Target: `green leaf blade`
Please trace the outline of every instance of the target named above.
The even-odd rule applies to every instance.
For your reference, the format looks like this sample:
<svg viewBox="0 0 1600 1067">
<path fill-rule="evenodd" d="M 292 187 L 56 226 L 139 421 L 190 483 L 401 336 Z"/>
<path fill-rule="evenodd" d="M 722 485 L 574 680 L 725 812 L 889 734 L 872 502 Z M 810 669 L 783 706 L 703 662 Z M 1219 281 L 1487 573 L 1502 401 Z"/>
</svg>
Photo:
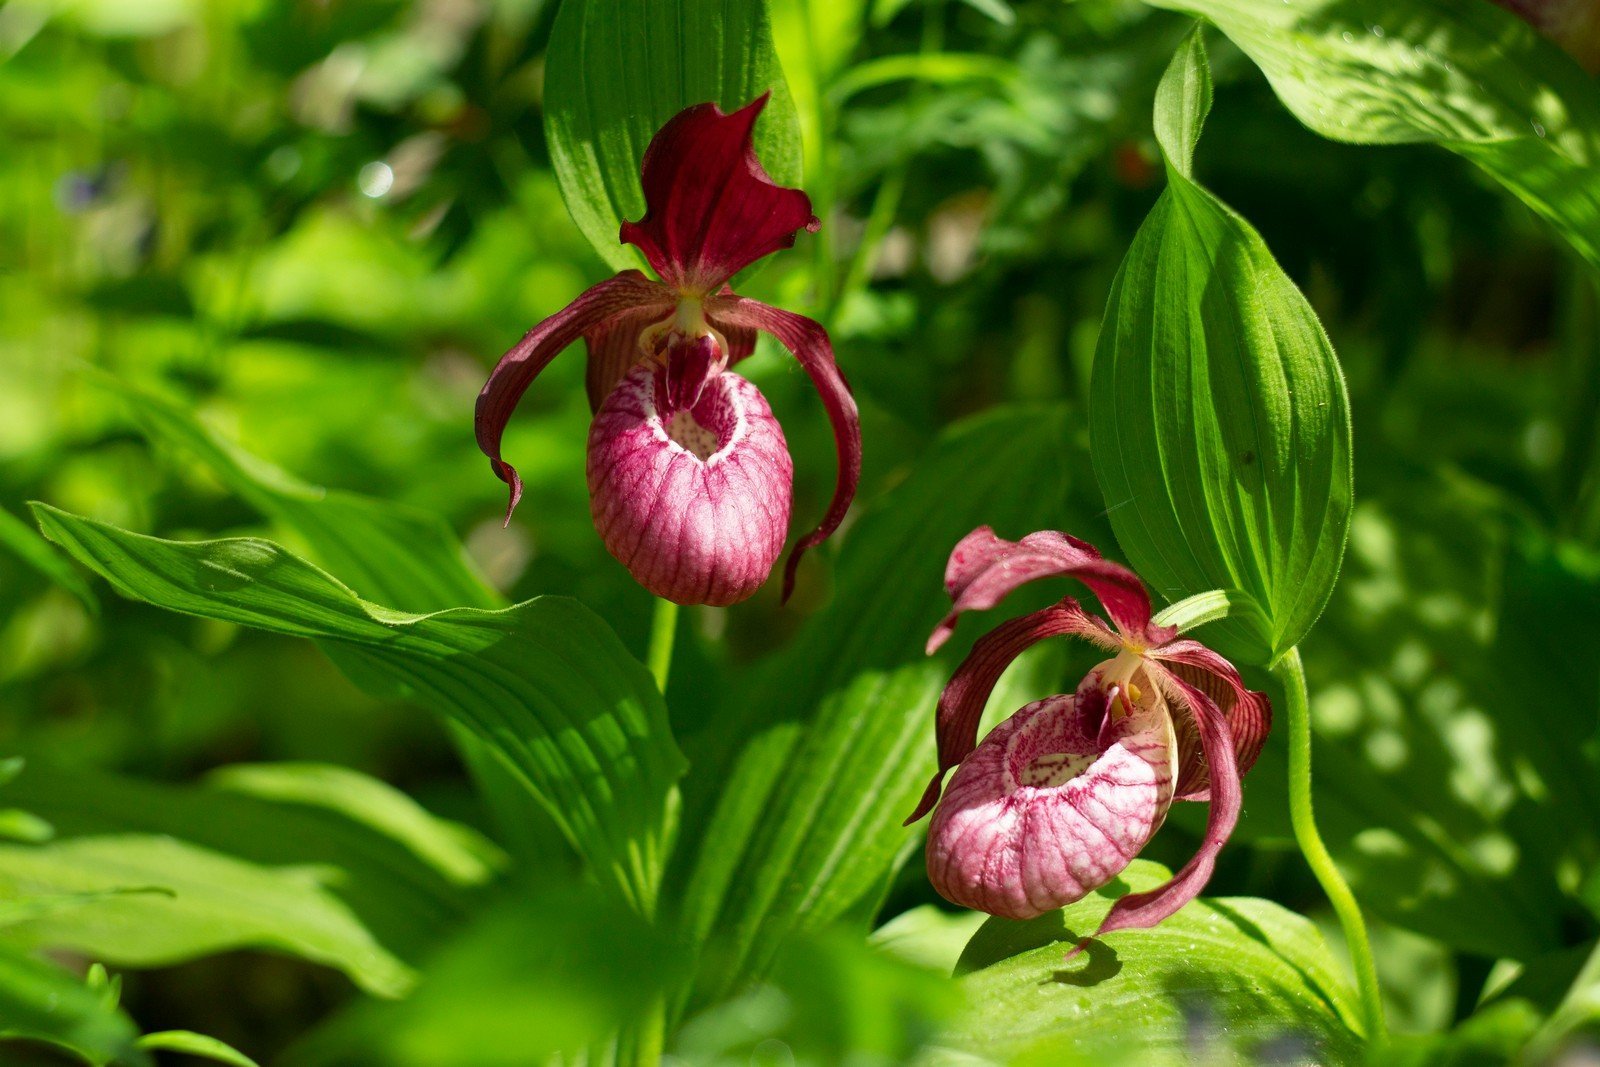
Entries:
<svg viewBox="0 0 1600 1067">
<path fill-rule="evenodd" d="M 574 600 L 548 596 L 498 611 L 461 608 L 421 615 L 398 612 L 362 601 L 335 579 L 269 541 L 251 538 L 181 543 L 135 534 L 43 505 L 34 508 L 45 534 L 128 596 L 168 609 L 317 640 L 336 661 L 366 684 L 379 679 L 482 738 L 544 804 L 572 845 L 637 907 L 650 909 L 676 818 L 675 783 L 686 766 L 671 737 L 664 703 L 652 679 L 600 618 Z"/>
<path fill-rule="evenodd" d="M 990 918 L 972 939 L 957 968 L 969 998 L 968 1011 L 943 1039 L 959 1049 L 1018 1062 L 1185 1064 L 1209 1057 L 1249 1063 L 1268 1044 L 1286 1039 L 1315 1050 L 1308 1058 L 1318 1063 L 1349 1064 L 1361 1061 L 1352 994 L 1314 924 L 1270 901 L 1246 898 L 1198 898 L 1155 929 L 1122 931 L 1090 944 L 1086 953 L 1068 963 L 1066 950 L 1097 927 L 1117 895 L 1154 888 L 1169 876 L 1164 867 L 1138 859 L 1112 885 L 1066 908 L 1026 922 Z"/>
<path fill-rule="evenodd" d="M 1160 597 L 1172 600 L 1215 589 L 1239 590 L 1250 609 L 1214 625 L 1208 632 L 1220 651 L 1247 662 L 1266 664 L 1300 641 L 1330 597 L 1343 553 L 1353 501 L 1350 418 L 1342 371 L 1315 313 L 1248 223 L 1185 176 L 1182 157 L 1169 165 L 1169 186 L 1138 232 L 1112 288 L 1090 383 L 1092 456 L 1117 538 L 1130 561 Z M 1210 86 L 1198 37 L 1191 35 L 1168 70 L 1156 108 L 1169 151 L 1190 152 L 1205 115 Z"/>
<path fill-rule="evenodd" d="M 738 0 L 564 0 L 552 29 L 545 97 L 546 130 L 552 161 L 572 218 L 606 264 L 617 270 L 644 267 L 642 255 L 618 241 L 621 222 L 641 218 L 645 210 L 639 169 L 649 141 L 665 122 L 686 107 L 710 101 L 730 112 L 770 90 L 774 94 L 755 129 L 755 149 L 765 169 L 779 184 L 798 185 L 801 178 L 799 121 L 773 47 L 766 5 Z"/>
<path fill-rule="evenodd" d="M 1511 13 L 1491 3 L 1462 3 L 1450 0 L 1302 0 L 1280 5 L 1246 0 L 1146 0 L 1153 6 L 1180 11 L 1211 21 L 1260 67 L 1283 104 L 1309 129 L 1333 140 L 1365 144 L 1434 143 L 1470 159 L 1546 220 L 1589 263 L 1600 270 L 1600 97 L 1583 68 Z"/>
</svg>

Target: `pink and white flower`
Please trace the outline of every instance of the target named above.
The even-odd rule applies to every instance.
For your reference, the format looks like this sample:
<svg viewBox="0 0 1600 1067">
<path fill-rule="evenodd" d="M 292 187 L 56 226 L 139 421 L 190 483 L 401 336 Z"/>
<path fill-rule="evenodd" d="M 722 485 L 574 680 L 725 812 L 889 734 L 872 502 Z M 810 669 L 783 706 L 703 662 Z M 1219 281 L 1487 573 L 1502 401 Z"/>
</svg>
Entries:
<svg viewBox="0 0 1600 1067">
<path fill-rule="evenodd" d="M 593 519 L 607 548 L 651 593 L 684 604 L 729 604 L 748 598 L 767 579 L 786 539 L 791 507 L 792 464 L 781 429 L 755 385 L 728 369 L 753 352 L 757 331 L 769 333 L 794 355 L 818 391 L 831 422 L 839 458 L 834 496 L 821 522 L 795 544 L 785 569 L 784 597 L 791 592 L 799 557 L 834 532 L 851 504 L 859 477 L 861 448 L 858 411 L 823 327 L 808 318 L 736 295 L 727 284 L 737 272 L 774 251 L 792 246 L 797 230 L 819 228 L 805 192 L 773 184 L 755 155 L 751 134 L 767 95 L 728 115 L 709 102 L 685 109 L 657 132 L 642 161 L 642 184 L 648 210 L 641 220 L 622 224 L 620 239 L 641 249 L 659 281 L 629 269 L 596 285 L 527 333 L 497 364 L 477 400 L 476 440 L 498 476 L 511 487 L 506 522 L 522 496 L 521 478 L 501 454 L 502 433 L 523 393 L 554 356 L 582 337 L 589 351 L 587 386 L 596 413 L 589 435 L 588 475 Z"/>
<path fill-rule="evenodd" d="M 1051 530 L 1008 542 L 983 526 L 959 542 L 949 560 L 945 582 L 955 606 L 929 639 L 930 654 L 950 636 L 962 612 L 991 608 L 1023 583 L 1056 576 L 1075 577 L 1097 595 L 1110 620 L 1087 613 L 1073 597 L 1002 624 L 978 640 L 943 692 L 937 710 L 939 767 L 908 824 L 933 811 L 926 853 L 929 877 L 938 892 L 957 904 L 1016 919 L 1031 918 L 1080 899 L 1120 874 L 1159 828 L 1174 800 L 1210 802 L 1205 838 L 1198 852 L 1168 883 L 1152 891 L 1126 895 L 1116 902 L 1098 932 L 1155 926 L 1202 891 L 1243 804 L 1239 778 L 1253 764 L 1270 727 L 1271 707 L 1263 694 L 1247 690 L 1233 665 L 1206 646 L 1152 621 L 1149 594 L 1134 572 L 1101 557 L 1093 545 Z M 981 713 L 1002 672 L 1022 651 L 1049 637 L 1074 635 L 1115 654 L 1091 670 L 1073 694 L 1047 697 L 1019 710 L 978 742 Z M 941 800 L 942 780 L 952 768 L 956 771 Z"/>
</svg>

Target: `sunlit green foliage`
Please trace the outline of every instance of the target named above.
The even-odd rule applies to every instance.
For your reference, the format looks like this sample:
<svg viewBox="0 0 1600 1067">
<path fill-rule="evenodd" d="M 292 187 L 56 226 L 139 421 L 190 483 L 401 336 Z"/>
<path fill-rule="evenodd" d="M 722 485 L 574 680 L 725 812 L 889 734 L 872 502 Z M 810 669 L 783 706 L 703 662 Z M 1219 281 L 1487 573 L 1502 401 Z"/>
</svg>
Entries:
<svg viewBox="0 0 1600 1067">
<path fill-rule="evenodd" d="M 149 1065 L 181 1052 L 229 1063 L 524 1064 L 557 1054 L 590 1062 L 1004 1063 L 1223 1062 L 1548 1063 L 1600 1034 L 1600 306 L 1600 87 L 1580 67 L 1490 0 L 370 0 L 327 3 L 13 0 L 0 12 L 0 677 L 0 1061 Z M 1153 931 L 1125 931 L 1063 962 L 1120 891 L 1148 886 L 1194 851 L 1206 813 L 1188 804 L 1119 883 L 1035 923 L 979 922 L 939 902 L 921 874 L 920 831 L 900 827 L 932 767 L 932 704 L 970 637 L 930 660 L 921 645 L 947 604 L 939 576 L 952 543 L 981 522 L 1007 537 L 1064 528 L 1143 568 L 1160 605 L 1228 583 L 1259 601 L 1260 629 L 1212 628 L 1260 666 L 1298 643 L 1312 685 L 1317 819 L 1375 929 L 1395 1044 L 1367 1051 L 1335 928 L 1290 839 L 1281 733 L 1246 778 L 1244 817 L 1204 898 Z M 861 405 L 867 460 L 857 509 L 781 607 L 775 583 L 734 609 L 686 609 L 665 694 L 644 667 L 652 603 L 598 543 L 584 486 L 585 395 L 579 350 L 554 362 L 507 431 L 527 489 L 515 521 L 471 434 L 472 401 L 494 359 L 525 330 L 632 257 L 609 240 L 640 203 L 630 170 L 660 120 L 709 93 L 729 106 L 774 89 L 757 143 L 774 174 L 806 187 L 824 227 L 740 282 L 742 291 L 823 321 Z M 765 346 L 742 368 L 772 401 L 796 459 L 796 514 L 820 513 L 833 483 L 832 440 L 802 373 Z M 1200 18 L 1215 86 L 1209 117 L 1154 108 L 1159 78 Z M 1049 649 L 1018 664 L 990 714 L 1073 685 L 1092 652 Z M 1268 457 L 1336 491 L 1284 496 L 1234 484 Z M 1234 542 L 1175 560 L 1199 516 Z M 1275 407 L 1247 434 L 1230 422 L 1266 395 Z M 1103 441 L 1132 434 L 1125 465 Z M 1148 391 L 1113 387 L 1131 365 Z"/>
</svg>

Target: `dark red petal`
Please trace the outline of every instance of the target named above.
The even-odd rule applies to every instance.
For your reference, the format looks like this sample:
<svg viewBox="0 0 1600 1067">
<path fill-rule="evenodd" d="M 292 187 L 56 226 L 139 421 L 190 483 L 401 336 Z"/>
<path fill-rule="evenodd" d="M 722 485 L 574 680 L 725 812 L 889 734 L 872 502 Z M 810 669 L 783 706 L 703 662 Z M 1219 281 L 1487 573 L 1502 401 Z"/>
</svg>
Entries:
<svg viewBox="0 0 1600 1067">
<path fill-rule="evenodd" d="M 1016 543 L 999 538 L 991 528 L 983 525 L 962 539 L 953 550 L 946 570 L 945 585 L 954 602 L 952 610 L 928 640 L 930 653 L 949 638 L 962 612 L 992 608 L 1016 588 L 1034 580 L 1059 576 L 1075 577 L 1094 592 L 1122 634 L 1154 644 L 1170 640 L 1176 631 L 1150 626 L 1151 607 L 1148 594 L 1139 578 L 1128 568 L 1104 559 L 1091 544 L 1057 531 L 1043 531 L 1027 535 Z"/>
<path fill-rule="evenodd" d="M 640 248 L 658 275 L 674 289 L 701 294 L 712 293 L 746 266 L 779 249 L 792 247 L 798 229 L 816 230 L 820 226 L 805 192 L 776 185 L 762 168 L 752 145 L 752 129 L 770 94 L 765 94 L 733 114 L 724 114 L 713 102 L 693 106 L 676 115 L 653 138 L 642 161 L 642 183 L 648 211 L 639 222 L 624 222 L 619 238 Z"/>
<path fill-rule="evenodd" d="M 656 307 L 644 307 L 621 313 L 584 333 L 588 355 L 586 387 L 591 410 L 597 412 L 600 406 L 643 355 L 639 345 L 641 331 L 663 320 L 663 312 Z"/>
<path fill-rule="evenodd" d="M 665 405 L 673 410 L 693 408 L 699 401 L 708 382 L 723 371 L 727 363 L 726 356 L 716 338 L 708 333 L 692 337 L 675 336 L 670 340 L 665 352 L 666 363 L 663 369 L 663 394 Z"/>
<path fill-rule="evenodd" d="M 506 425 L 523 393 L 554 356 L 587 332 L 602 326 L 615 316 L 636 309 L 652 308 L 658 315 L 665 315 L 675 304 L 671 293 L 639 272 L 629 270 L 591 287 L 560 311 L 535 326 L 499 360 L 477 399 L 475 418 L 476 439 L 498 477 L 510 486 L 506 523 L 520 498 L 522 484 L 514 468 L 501 458 L 501 439 Z"/>
<path fill-rule="evenodd" d="M 922 818 L 937 803 L 945 774 L 976 748 L 978 726 L 986 703 L 1003 671 L 1026 649 L 1049 637 L 1071 634 L 1083 635 L 1100 625 L 1070 597 L 1059 603 L 1002 624 L 978 640 L 969 655 L 958 668 L 941 694 L 936 713 L 936 732 L 938 748 L 938 768 L 906 826 Z"/>
<path fill-rule="evenodd" d="M 1235 667 L 1222 656 L 1195 640 L 1178 639 L 1149 651 L 1149 657 L 1162 663 L 1167 671 L 1209 696 L 1223 714 L 1232 737 L 1240 776 L 1253 766 L 1270 730 L 1272 713 L 1270 703 L 1265 694 L 1247 689 Z M 1177 800 L 1208 800 L 1209 775 L 1195 726 L 1185 715 L 1176 718 L 1180 757 Z"/>
<path fill-rule="evenodd" d="M 729 328 L 755 328 L 771 334 L 795 356 L 819 393 L 831 423 L 838 456 L 837 484 L 828 509 L 818 526 L 795 545 L 786 564 L 782 596 L 786 600 L 792 592 L 798 563 L 804 552 L 826 540 L 842 521 L 855 495 L 861 468 L 861 440 L 859 414 L 848 384 L 835 361 L 826 329 L 811 319 L 749 299 L 736 297 L 707 303 L 711 324 L 728 335 Z"/>
<path fill-rule="evenodd" d="M 1233 832 L 1242 804 L 1242 789 L 1232 741 L 1224 716 L 1209 696 L 1170 673 L 1164 681 L 1179 692 L 1197 724 L 1207 762 L 1211 768 L 1211 797 L 1204 839 L 1198 851 L 1172 879 L 1154 890 L 1126 895 L 1116 901 L 1095 936 L 1101 936 L 1121 929 L 1154 927 L 1199 894 L 1210 879 L 1217 855 Z"/>
</svg>

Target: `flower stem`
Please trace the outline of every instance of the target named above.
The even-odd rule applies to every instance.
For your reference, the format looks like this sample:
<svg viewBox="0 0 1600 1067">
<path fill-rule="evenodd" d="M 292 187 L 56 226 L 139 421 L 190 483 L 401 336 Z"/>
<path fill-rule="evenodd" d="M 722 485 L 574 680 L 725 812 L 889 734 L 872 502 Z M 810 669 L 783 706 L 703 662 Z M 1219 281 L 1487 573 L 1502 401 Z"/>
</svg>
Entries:
<svg viewBox="0 0 1600 1067">
<path fill-rule="evenodd" d="M 678 617 L 679 606 L 674 602 L 663 599 L 657 599 L 654 612 L 652 627 L 648 648 L 648 666 L 656 681 L 659 689 L 665 694 L 669 676 Z"/>
<path fill-rule="evenodd" d="M 1297 648 L 1292 648 L 1272 669 L 1285 687 L 1289 733 L 1288 788 L 1291 824 L 1297 844 L 1329 900 L 1342 927 L 1355 974 L 1366 1037 L 1374 1046 L 1387 1043 L 1387 1031 L 1383 1006 L 1367 930 L 1357 901 L 1325 846 L 1315 825 L 1312 802 L 1311 737 L 1308 690 L 1303 665 Z"/>
</svg>

